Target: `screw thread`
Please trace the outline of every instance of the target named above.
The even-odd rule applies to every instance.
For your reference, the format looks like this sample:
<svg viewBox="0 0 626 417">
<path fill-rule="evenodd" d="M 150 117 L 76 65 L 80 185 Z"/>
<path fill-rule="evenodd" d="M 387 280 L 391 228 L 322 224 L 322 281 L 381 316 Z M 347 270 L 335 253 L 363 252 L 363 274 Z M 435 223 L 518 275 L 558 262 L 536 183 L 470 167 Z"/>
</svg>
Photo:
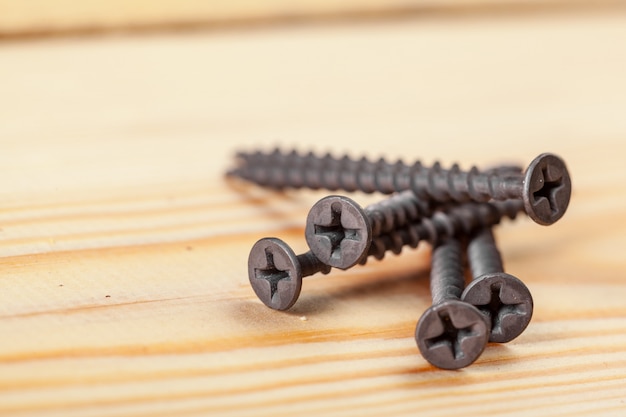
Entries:
<svg viewBox="0 0 626 417">
<path fill-rule="evenodd" d="M 378 236 L 415 222 L 432 215 L 432 209 L 431 204 L 421 200 L 410 191 L 405 191 L 370 205 L 364 209 L 370 221 L 372 228 L 372 236 Z"/>
<path fill-rule="evenodd" d="M 504 270 L 501 255 L 497 247 L 492 228 L 483 228 L 473 235 L 468 244 L 467 253 L 471 271 L 474 279 L 478 278 L 489 273 L 503 272 Z"/>
<path fill-rule="evenodd" d="M 310 276 L 315 274 L 319 272 L 323 274 L 328 274 L 332 268 L 321 261 L 310 251 L 301 254 L 296 256 L 300 265 L 302 277 Z"/>
<path fill-rule="evenodd" d="M 450 238 L 438 244 L 433 248 L 431 266 L 430 285 L 433 305 L 438 304 L 446 300 L 455 299 L 460 299 L 462 293 L 464 288 L 464 277 L 462 265 L 462 253 L 460 240 Z"/>
<path fill-rule="evenodd" d="M 402 162 L 390 163 L 383 159 L 373 162 L 365 158 L 354 160 L 347 156 L 336 158 L 329 154 L 319 157 L 312 153 L 303 154 L 293 151 L 286 153 L 277 149 L 269 153 L 258 151 L 251 153 L 240 152 L 236 155 L 243 164 L 228 173 L 264 186 L 278 189 L 289 188 L 301 188 L 355 191 L 361 191 L 367 193 L 379 192 L 389 194 L 399 191 L 411 190 L 420 198 L 426 200 L 466 202 L 470 201 L 485 202 L 491 200 L 521 199 L 523 190 L 523 177 L 518 172 L 493 170 L 481 172 L 474 166 L 468 171 L 462 171 L 456 163 L 449 169 L 444 169 L 438 162 L 429 168 L 424 166 L 418 161 L 410 166 Z"/>
<path fill-rule="evenodd" d="M 425 241 L 435 244 L 444 240 L 461 234 L 468 235 L 480 228 L 490 227 L 500 222 L 502 218 L 515 219 L 518 213 L 523 210 L 523 202 L 519 200 L 509 200 L 502 202 L 480 203 L 466 203 L 462 205 L 451 207 L 445 211 L 436 211 L 432 217 L 423 219 L 417 223 L 412 223 L 379 236 L 373 238 L 368 252 L 368 256 L 359 263 L 365 264 L 370 257 L 380 260 L 384 258 L 386 252 L 391 252 L 397 255 L 407 246 L 413 248 L 417 247 L 420 241 Z"/>
</svg>

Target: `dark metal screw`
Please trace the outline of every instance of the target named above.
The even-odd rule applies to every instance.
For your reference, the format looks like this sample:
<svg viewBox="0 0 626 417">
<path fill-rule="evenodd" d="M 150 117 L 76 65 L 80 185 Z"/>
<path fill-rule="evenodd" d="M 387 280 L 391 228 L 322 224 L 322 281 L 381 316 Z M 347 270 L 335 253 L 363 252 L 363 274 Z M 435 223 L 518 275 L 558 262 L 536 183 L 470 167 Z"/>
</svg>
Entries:
<svg viewBox="0 0 626 417">
<path fill-rule="evenodd" d="M 358 263 L 365 264 L 369 258 L 382 259 L 387 251 L 399 254 L 404 246 L 416 247 L 420 241 L 434 242 L 463 233 L 467 234 L 480 227 L 487 227 L 497 224 L 504 217 L 515 218 L 522 208 L 522 202 L 517 199 L 503 202 L 483 203 L 468 203 L 452 207 L 444 212 L 436 212 L 431 218 L 426 217 L 373 238 L 365 256 Z M 272 309 L 285 310 L 291 307 L 299 297 L 303 278 L 319 272 L 328 273 L 331 267 L 317 258 L 311 251 L 298 255 L 282 240 L 275 238 L 262 238 L 252 246 L 248 262 L 248 273 L 251 286 L 261 301 Z M 414 213 L 408 217 L 419 219 L 418 215 Z M 380 230 L 387 230 L 382 225 Z"/>
<path fill-rule="evenodd" d="M 319 260 L 310 251 L 297 256 L 283 240 L 275 238 L 262 238 L 254 244 L 249 255 L 248 264 L 248 274 L 251 286 L 258 297 L 266 306 L 278 310 L 287 310 L 297 301 L 301 290 L 302 278 L 320 272 L 327 274 L 331 268 Z"/>
<path fill-rule="evenodd" d="M 371 205 L 363 209 L 353 200 L 344 196 L 330 196 L 320 199 L 311 209 L 307 217 L 305 233 L 306 240 L 311 250 L 316 257 L 328 265 L 342 269 L 347 269 L 353 266 L 366 257 L 373 238 L 392 231 L 430 215 L 432 211 L 429 204 L 421 201 L 411 192 L 403 192 Z"/>
<path fill-rule="evenodd" d="M 501 256 L 495 242 L 492 229 L 484 228 L 476 233 L 469 242 L 467 252 L 473 279 L 463 292 L 461 299 L 474 305 L 488 318 L 491 324 L 491 330 L 490 341 L 501 343 L 509 342 L 521 334 L 528 325 L 531 319 L 533 311 L 533 300 L 530 292 L 521 280 L 511 275 L 504 273 Z"/>
<path fill-rule="evenodd" d="M 266 186 L 280 189 L 288 187 L 353 191 L 359 190 L 368 193 L 377 191 L 388 194 L 399 191 L 411 190 L 422 200 L 467 202 L 472 201 L 483 202 L 493 200 L 523 199 L 525 212 L 536 222 L 543 225 L 549 225 L 560 219 L 566 211 L 571 195 L 571 180 L 564 161 L 556 155 L 544 153 L 533 160 L 523 175 L 512 172 L 481 172 L 475 167 L 463 172 L 456 164 L 446 170 L 438 163 L 427 169 L 419 161 L 409 166 L 400 161 L 393 164 L 382 159 L 377 162 L 371 162 L 364 158 L 357 161 L 347 157 L 335 158 L 328 154 L 322 158 L 310 153 L 303 156 L 294 151 L 286 154 L 277 149 L 271 153 L 239 153 L 238 157 L 244 164 L 228 173 Z"/>
<path fill-rule="evenodd" d="M 475 361 L 483 351 L 489 339 L 490 326 L 484 314 L 472 305 L 459 299 L 464 286 L 464 278 L 462 264 L 461 243 L 455 239 L 448 239 L 435 246 L 432 255 L 432 266 L 430 282 L 433 305 L 420 317 L 415 330 L 415 338 L 419 349 L 423 357 L 432 364 L 442 369 L 458 369 L 469 365 Z"/>
<path fill-rule="evenodd" d="M 416 248 L 421 240 L 434 244 L 439 241 L 452 237 L 463 235 L 468 235 L 481 228 L 490 227 L 497 224 L 505 217 L 515 220 L 517 213 L 523 210 L 523 202 L 519 200 L 510 200 L 501 202 L 481 203 L 466 203 L 456 206 L 452 206 L 444 210 L 435 212 L 431 217 L 425 218 L 416 223 L 412 223 L 377 237 L 373 238 L 367 256 L 381 260 L 388 251 L 398 255 L 404 247 Z M 367 259 L 362 259 L 359 263 L 364 264 Z"/>
</svg>

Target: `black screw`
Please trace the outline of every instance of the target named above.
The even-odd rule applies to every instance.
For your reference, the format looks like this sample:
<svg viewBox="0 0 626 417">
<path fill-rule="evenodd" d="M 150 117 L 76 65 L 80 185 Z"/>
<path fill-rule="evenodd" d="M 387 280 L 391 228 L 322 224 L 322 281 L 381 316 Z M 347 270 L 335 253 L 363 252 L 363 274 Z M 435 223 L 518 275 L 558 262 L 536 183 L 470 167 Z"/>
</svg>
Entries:
<svg viewBox="0 0 626 417">
<path fill-rule="evenodd" d="M 481 203 L 466 203 L 456 206 L 452 206 L 444 210 L 436 211 L 431 217 L 425 218 L 416 223 L 412 223 L 377 237 L 373 238 L 367 256 L 381 260 L 389 250 L 395 254 L 399 254 L 404 247 L 416 248 L 421 240 L 433 243 L 455 236 L 468 235 L 481 228 L 494 226 L 500 222 L 502 218 L 507 217 L 515 220 L 517 213 L 523 210 L 523 203 L 519 200 L 510 200 L 501 202 Z M 362 259 L 359 263 L 364 264 L 367 259 Z"/>
<path fill-rule="evenodd" d="M 421 200 L 451 201 L 462 202 L 472 201 L 483 202 L 492 200 L 523 199 L 525 212 L 536 222 L 543 225 L 549 225 L 560 219 L 566 211 L 571 195 L 571 180 L 564 161 L 554 154 L 544 153 L 534 159 L 523 174 L 508 172 L 479 171 L 476 167 L 464 172 L 456 164 L 446 171 L 438 162 L 429 168 L 423 166 L 419 161 L 410 166 L 400 161 L 393 164 L 384 161 L 372 162 L 364 158 L 357 161 L 347 157 L 335 158 L 328 154 L 323 157 L 318 157 L 311 153 L 302 155 L 294 151 L 287 153 L 276 150 L 270 153 L 238 153 L 238 158 L 244 163 L 228 173 L 273 188 L 303 188 L 354 191 L 392 193 L 411 189 Z"/>
<path fill-rule="evenodd" d="M 530 292 L 521 280 L 503 272 L 502 258 L 496 245 L 492 229 L 484 228 L 476 233 L 469 242 L 467 252 L 473 279 L 463 292 L 461 299 L 476 306 L 491 321 L 491 332 L 490 341 L 501 343 L 509 342 L 521 334 L 528 325 L 531 319 L 533 310 L 533 300 Z"/>
<path fill-rule="evenodd" d="M 297 301 L 301 290 L 302 278 L 320 272 L 327 274 L 331 268 L 319 260 L 310 251 L 297 256 L 283 240 L 275 238 L 262 238 L 254 244 L 249 255 L 248 264 L 248 274 L 250 283 L 257 296 L 266 306 L 278 310 L 287 310 Z"/>
<path fill-rule="evenodd" d="M 318 201 L 311 209 L 307 217 L 305 233 L 306 240 L 311 250 L 316 257 L 326 264 L 336 268 L 347 269 L 353 266 L 367 256 L 372 239 L 376 237 L 417 221 L 431 214 L 432 210 L 429 204 L 419 200 L 411 191 L 395 195 L 362 209 L 356 202 L 346 196 L 328 196 Z"/>
<path fill-rule="evenodd" d="M 409 223 L 390 232 L 372 238 L 366 257 L 362 258 L 358 263 L 365 264 L 369 258 L 382 259 L 388 251 L 398 255 L 405 245 L 414 248 L 422 241 L 434 242 L 461 234 L 468 234 L 480 227 L 489 227 L 499 223 L 504 216 L 513 220 L 522 209 L 523 203 L 517 199 L 503 202 L 483 203 L 467 203 L 434 213 L 432 217 L 425 217 L 415 223 Z M 268 307 L 279 310 L 285 310 L 291 307 L 299 297 L 303 278 L 319 272 L 328 273 L 331 267 L 317 258 L 311 251 L 298 255 L 282 240 L 275 238 L 262 238 L 252 246 L 248 262 L 248 273 L 251 286 L 261 301 Z"/>
<path fill-rule="evenodd" d="M 459 299 L 464 286 L 464 276 L 462 266 L 461 243 L 455 239 L 448 239 L 434 246 L 432 256 L 432 266 L 430 282 L 433 305 L 420 317 L 415 330 L 415 338 L 419 349 L 423 357 L 432 364 L 442 369 L 458 369 L 469 365 L 475 361 L 483 351 L 489 339 L 490 327 L 485 315 L 472 305 Z"/>
</svg>

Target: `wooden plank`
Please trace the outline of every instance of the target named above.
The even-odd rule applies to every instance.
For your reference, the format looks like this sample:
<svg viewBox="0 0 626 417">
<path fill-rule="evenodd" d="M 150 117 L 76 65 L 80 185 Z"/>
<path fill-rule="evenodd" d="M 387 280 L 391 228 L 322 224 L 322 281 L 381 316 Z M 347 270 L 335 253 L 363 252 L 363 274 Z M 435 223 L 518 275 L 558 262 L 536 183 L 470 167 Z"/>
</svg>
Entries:
<svg viewBox="0 0 626 417">
<path fill-rule="evenodd" d="M 626 96 L 625 14 L 587 16 L 449 20 L 270 30 L 254 32 L 9 43 L 0 48 L 1 115 L 0 238 L 0 415 L 74 416 L 247 415 L 529 415 L 623 415 L 626 379 L 626 290 L 622 249 L 626 246 L 626 174 L 623 168 Z M 485 166 L 505 160 L 526 163 L 543 150 L 563 155 L 573 175 L 574 196 L 564 220 L 546 229 L 523 219 L 496 230 L 508 271 L 526 281 L 535 298 L 535 316 L 526 332 L 508 345 L 490 345 L 475 364 L 459 372 L 442 371 L 429 366 L 419 355 L 413 339 L 414 324 L 428 305 L 429 246 L 359 268 L 306 279 L 300 301 L 288 312 L 269 311 L 256 299 L 247 282 L 246 259 L 254 240 L 269 235 L 281 237 L 299 251 L 306 250 L 302 229 L 308 208 L 323 192 L 273 193 L 222 178 L 235 150 L 279 144 L 340 154 L 416 158 Z M 364 205 L 380 197 L 354 195 Z"/>
<path fill-rule="evenodd" d="M 623 8 L 624 2 L 617 0 L 442 0 L 437 1 L 427 0 L 344 0 L 340 1 L 324 0 L 309 1 L 267 0 L 260 1 L 242 0 L 214 0 L 210 1 L 190 0 L 83 0 L 79 2 L 68 0 L 56 0 L 52 2 L 45 0 L 0 0 L 0 38 L 12 38 L 75 34 L 81 35 L 113 31 L 152 31 L 251 26 L 308 21 L 346 20 L 416 16 L 510 13 L 514 14 L 559 11 L 584 11 Z"/>
</svg>

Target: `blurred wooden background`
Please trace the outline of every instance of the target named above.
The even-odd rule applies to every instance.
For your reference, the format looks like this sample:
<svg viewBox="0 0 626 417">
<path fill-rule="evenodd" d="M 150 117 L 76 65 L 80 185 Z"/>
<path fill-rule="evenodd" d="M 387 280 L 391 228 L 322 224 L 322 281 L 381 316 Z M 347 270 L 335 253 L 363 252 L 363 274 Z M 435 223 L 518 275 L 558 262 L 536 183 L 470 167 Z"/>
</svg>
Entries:
<svg viewBox="0 0 626 417">
<path fill-rule="evenodd" d="M 483 15 L 564 12 L 592 12 L 600 10 L 614 10 L 626 7 L 624 0 L 390 0 L 316 0 L 297 1 L 281 0 L 213 0 L 209 1 L 195 0 L 79 0 L 0 0 L 0 37 L 11 38 L 49 36 L 75 34 L 81 35 L 93 33 L 236 28 L 264 25 L 290 24 L 317 21 L 347 21 L 381 19 L 401 19 L 409 17 L 462 16 L 477 14 Z"/>
<path fill-rule="evenodd" d="M 505 6 L 471 0 L 432 5 L 425 2 L 342 2 L 347 10 L 448 8 L 437 13 L 386 13 L 359 21 L 311 18 L 311 24 L 240 26 L 235 30 L 198 30 L 175 33 L 166 29 L 186 15 L 205 22 L 218 9 L 233 15 L 293 14 L 294 7 L 281 2 L 217 2 L 211 11 L 202 2 L 109 3 L 83 2 L 51 9 L 46 1 L 0 2 L 0 166 L 0 416 L 324 415 L 591 415 L 622 416 L 626 411 L 626 207 L 626 76 L 626 16 L 619 3 L 551 2 L 554 8 L 523 1 L 506 13 L 490 13 Z M 247 284 L 246 262 L 249 249 L 260 236 L 280 236 L 298 252 L 306 249 L 302 231 L 307 210 L 325 192 L 272 192 L 222 178 L 236 150 L 277 145 L 359 155 L 487 166 L 505 161 L 525 164 L 542 151 L 563 155 L 573 176 L 574 193 L 568 214 L 554 226 L 542 227 L 522 218 L 496 230 L 507 270 L 525 281 L 535 297 L 535 315 L 526 333 L 507 345 L 490 345 L 476 364 L 457 372 L 437 370 L 421 359 L 413 338 L 414 325 L 428 304 L 429 246 L 359 268 L 306 279 L 299 302 L 287 313 L 264 308 Z M 310 17 L 340 7 L 327 1 L 299 5 L 297 12 Z M 149 36 L 128 29 L 139 22 L 155 32 Z M 381 197 L 356 194 L 352 196 L 364 205 Z M 109 29 L 129 31 L 122 36 L 81 36 L 107 33 Z"/>
</svg>

